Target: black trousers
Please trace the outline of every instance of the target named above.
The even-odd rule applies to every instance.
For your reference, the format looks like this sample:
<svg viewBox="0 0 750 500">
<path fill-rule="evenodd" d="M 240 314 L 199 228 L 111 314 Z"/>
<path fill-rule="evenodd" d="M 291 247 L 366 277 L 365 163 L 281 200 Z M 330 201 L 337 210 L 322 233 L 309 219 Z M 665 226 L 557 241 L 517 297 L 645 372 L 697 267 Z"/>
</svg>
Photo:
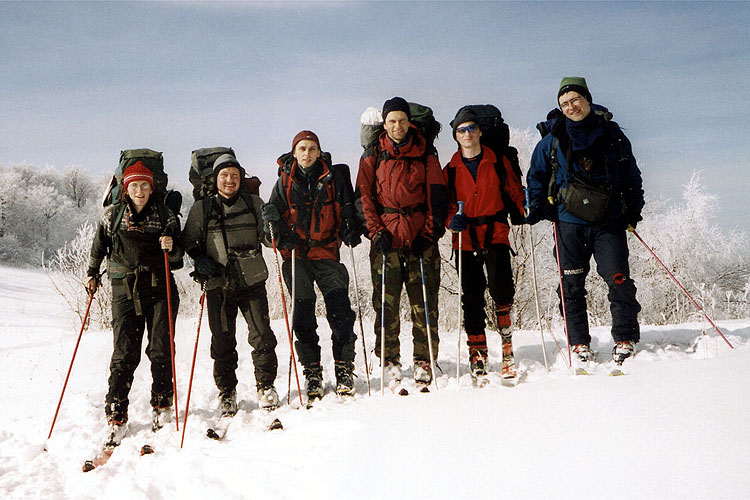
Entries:
<svg viewBox="0 0 750 500">
<path fill-rule="evenodd" d="M 315 310 L 316 297 L 314 287 L 316 283 L 322 294 L 326 309 L 326 315 L 332 334 L 332 353 L 335 361 L 353 362 L 355 354 L 354 345 L 357 337 L 353 330 L 355 319 L 355 314 L 352 309 L 348 293 L 349 277 L 346 267 L 340 262 L 330 259 L 297 259 L 295 264 L 295 296 L 293 325 L 296 338 L 295 347 L 302 365 L 306 367 L 315 363 L 320 363 L 321 355 Z M 292 290 L 291 259 L 286 259 L 283 264 L 283 273 L 287 286 Z"/>
<path fill-rule="evenodd" d="M 502 306 L 510 306 L 513 302 L 515 291 L 512 272 L 510 253 L 510 248 L 505 245 L 493 245 L 484 252 L 462 251 L 462 274 L 461 278 L 462 290 L 461 300 L 464 314 L 464 323 L 467 334 L 474 335 L 484 334 L 487 316 L 485 310 L 486 305 L 485 292 L 488 288 L 495 307 Z M 455 261 L 458 269 L 458 253 L 456 253 Z"/>
<path fill-rule="evenodd" d="M 641 309 L 636 297 L 636 288 L 629 274 L 629 252 L 625 229 L 605 228 L 581 224 L 558 222 L 558 245 L 560 252 L 565 309 L 568 331 L 571 345 L 580 344 L 591 344 L 587 312 L 585 281 L 590 269 L 590 262 L 592 255 L 597 265 L 597 272 L 607 284 L 612 320 L 612 336 L 615 341 L 633 340 L 637 342 L 641 338 L 637 316 Z M 558 297 L 560 292 L 558 285 Z"/>
<path fill-rule="evenodd" d="M 128 397 L 133 380 L 134 373 L 141 359 L 141 350 L 144 331 L 148 331 L 146 353 L 151 363 L 152 383 L 150 404 L 155 407 L 168 407 L 172 405 L 173 393 L 168 311 L 165 281 L 165 276 L 153 276 L 149 273 L 140 277 L 134 289 L 135 277 L 131 275 L 124 279 L 112 279 L 112 306 L 113 350 L 110 366 L 109 387 L 105 402 L 105 412 L 108 418 L 123 422 L 127 421 L 128 405 Z M 173 279 L 171 280 L 172 313 L 174 321 L 177 315 L 179 304 L 178 292 Z M 135 299 L 139 301 L 142 314 L 136 315 Z"/>
<path fill-rule="evenodd" d="M 278 363 L 275 351 L 277 340 L 270 326 L 268 301 L 264 282 L 251 287 L 239 289 L 218 287 L 207 291 L 206 295 L 209 324 L 212 333 L 210 353 L 214 363 L 213 376 L 220 393 L 229 392 L 235 389 L 237 384 L 236 370 L 238 365 L 238 359 L 236 333 L 236 322 L 238 310 L 242 313 L 248 328 L 248 341 L 253 349 L 252 355 L 256 385 L 273 385 L 277 373 Z"/>
</svg>

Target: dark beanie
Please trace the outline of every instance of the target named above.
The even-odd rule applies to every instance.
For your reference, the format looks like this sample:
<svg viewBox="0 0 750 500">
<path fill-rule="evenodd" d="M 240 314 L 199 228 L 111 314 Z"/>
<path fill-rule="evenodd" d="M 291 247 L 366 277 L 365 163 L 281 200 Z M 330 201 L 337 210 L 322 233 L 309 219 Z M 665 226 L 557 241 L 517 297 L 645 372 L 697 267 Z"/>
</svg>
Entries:
<svg viewBox="0 0 750 500">
<path fill-rule="evenodd" d="M 411 120 L 411 116 L 410 109 L 409 105 L 407 101 L 401 97 L 394 97 L 384 102 L 384 105 L 383 103 L 382 116 L 384 122 L 389 112 L 396 111 L 402 111 L 406 114 L 408 119 Z"/>
<path fill-rule="evenodd" d="M 316 134 L 311 131 L 307 130 L 303 130 L 296 135 L 292 142 L 292 146 L 291 151 L 293 154 L 297 144 L 303 140 L 308 140 L 312 141 L 316 143 L 319 149 L 321 148 L 319 140 Z"/>
<path fill-rule="evenodd" d="M 235 156 L 228 154 L 223 154 L 216 159 L 213 166 L 214 176 L 217 176 L 220 171 L 225 168 L 233 167 L 238 169 L 240 173 L 241 178 L 245 178 L 245 171 L 240 165 Z"/>
<path fill-rule="evenodd" d="M 561 82 L 557 97 L 559 103 L 559 98 L 564 94 L 571 91 L 577 92 L 585 98 L 590 104 L 593 100 L 586 83 L 585 78 L 581 77 L 577 77 L 564 77 Z"/>
<path fill-rule="evenodd" d="M 456 136 L 456 130 L 459 125 L 466 122 L 475 122 L 478 126 L 478 118 L 475 112 L 472 108 L 468 106 L 464 106 L 458 110 L 454 118 L 450 123 L 453 133 L 454 140 Z"/>
</svg>

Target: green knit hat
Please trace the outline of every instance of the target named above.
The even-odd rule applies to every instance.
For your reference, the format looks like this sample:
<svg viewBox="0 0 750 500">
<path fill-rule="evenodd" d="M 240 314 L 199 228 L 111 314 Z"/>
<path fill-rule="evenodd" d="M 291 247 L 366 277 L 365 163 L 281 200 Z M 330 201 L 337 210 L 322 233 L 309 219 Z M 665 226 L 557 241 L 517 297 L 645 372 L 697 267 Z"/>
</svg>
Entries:
<svg viewBox="0 0 750 500">
<path fill-rule="evenodd" d="M 576 76 L 564 77 L 561 81 L 557 97 L 559 102 L 559 97 L 570 91 L 574 91 L 586 98 L 588 102 L 592 103 L 592 97 L 586 83 L 585 78 Z"/>
</svg>

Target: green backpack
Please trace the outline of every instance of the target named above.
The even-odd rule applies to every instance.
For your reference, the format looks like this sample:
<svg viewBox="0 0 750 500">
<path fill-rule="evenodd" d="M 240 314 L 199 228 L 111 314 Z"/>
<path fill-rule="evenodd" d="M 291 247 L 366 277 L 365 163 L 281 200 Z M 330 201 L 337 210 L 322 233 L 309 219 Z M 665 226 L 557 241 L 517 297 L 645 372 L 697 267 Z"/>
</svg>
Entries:
<svg viewBox="0 0 750 500">
<path fill-rule="evenodd" d="M 421 132 L 427 142 L 426 154 L 434 151 L 434 142 L 441 130 L 441 125 L 435 118 L 432 109 L 427 106 L 416 103 L 410 102 L 409 103 L 411 117 L 410 122 L 416 126 Z M 384 130 L 383 122 L 373 125 L 361 124 L 360 137 L 361 146 L 366 150 L 377 147 L 379 134 Z"/>
<path fill-rule="evenodd" d="M 225 154 L 236 156 L 234 150 L 230 147 L 213 147 L 194 150 L 191 155 L 191 164 L 189 174 L 189 179 L 193 188 L 193 199 L 197 201 L 204 198 L 215 191 L 215 179 L 213 175 L 213 166 L 216 159 Z"/>
<path fill-rule="evenodd" d="M 119 162 L 112 179 L 106 191 L 103 202 L 104 207 L 117 204 L 122 200 L 122 184 L 124 171 L 130 166 L 139 161 L 153 173 L 154 179 L 155 194 L 166 196 L 168 177 L 164 170 L 163 153 L 144 148 L 141 149 L 130 149 L 121 151 Z M 179 213 L 179 209 L 175 213 Z"/>
</svg>

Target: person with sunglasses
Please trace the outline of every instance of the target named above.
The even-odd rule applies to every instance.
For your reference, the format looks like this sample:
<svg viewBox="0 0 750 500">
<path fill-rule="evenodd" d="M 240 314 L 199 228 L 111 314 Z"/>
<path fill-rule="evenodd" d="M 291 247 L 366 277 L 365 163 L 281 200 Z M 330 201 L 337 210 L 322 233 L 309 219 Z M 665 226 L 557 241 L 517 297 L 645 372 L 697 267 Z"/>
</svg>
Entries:
<svg viewBox="0 0 750 500">
<path fill-rule="evenodd" d="M 597 264 L 597 271 L 607 284 L 612 319 L 613 359 L 617 364 L 634 355 L 640 332 L 637 316 L 641 308 L 636 298 L 636 288 L 629 271 L 626 229 L 633 231 L 641 218 L 644 199 L 641 174 L 632 152 L 631 144 L 606 108 L 593 103 L 586 81 L 581 77 L 564 77 L 561 82 L 557 95 L 559 107 L 548 114 L 548 120 L 537 127 L 544 135 L 533 152 L 527 178 L 530 204 L 526 223 L 534 224 L 545 218 L 556 224 L 556 246 L 562 278 L 562 290 L 557 290 L 566 319 L 569 342 L 577 362 L 582 365 L 594 360 L 588 322 L 585 284 L 592 254 Z"/>
<path fill-rule="evenodd" d="M 471 105 L 460 109 L 451 123 L 458 150 L 443 170 L 448 186 L 449 205 L 447 227 L 453 234 L 453 248 L 456 253 L 456 262 L 460 251 L 462 260 L 461 297 L 469 354 L 471 376 L 480 384 L 486 381 L 488 350 L 485 332 L 485 290 L 489 288 L 502 341 L 502 376 L 504 380 L 517 379 L 512 346 L 511 318 L 510 314 L 515 292 L 511 264 L 508 218 L 509 214 L 519 215 L 523 213 L 524 192 L 519 175 L 514 171 L 510 159 L 480 142 L 483 132 L 480 128 L 478 115 Z M 463 202 L 463 213 L 459 213 L 457 202 Z M 461 248 L 458 247 L 458 235 L 463 232 Z"/>
</svg>

